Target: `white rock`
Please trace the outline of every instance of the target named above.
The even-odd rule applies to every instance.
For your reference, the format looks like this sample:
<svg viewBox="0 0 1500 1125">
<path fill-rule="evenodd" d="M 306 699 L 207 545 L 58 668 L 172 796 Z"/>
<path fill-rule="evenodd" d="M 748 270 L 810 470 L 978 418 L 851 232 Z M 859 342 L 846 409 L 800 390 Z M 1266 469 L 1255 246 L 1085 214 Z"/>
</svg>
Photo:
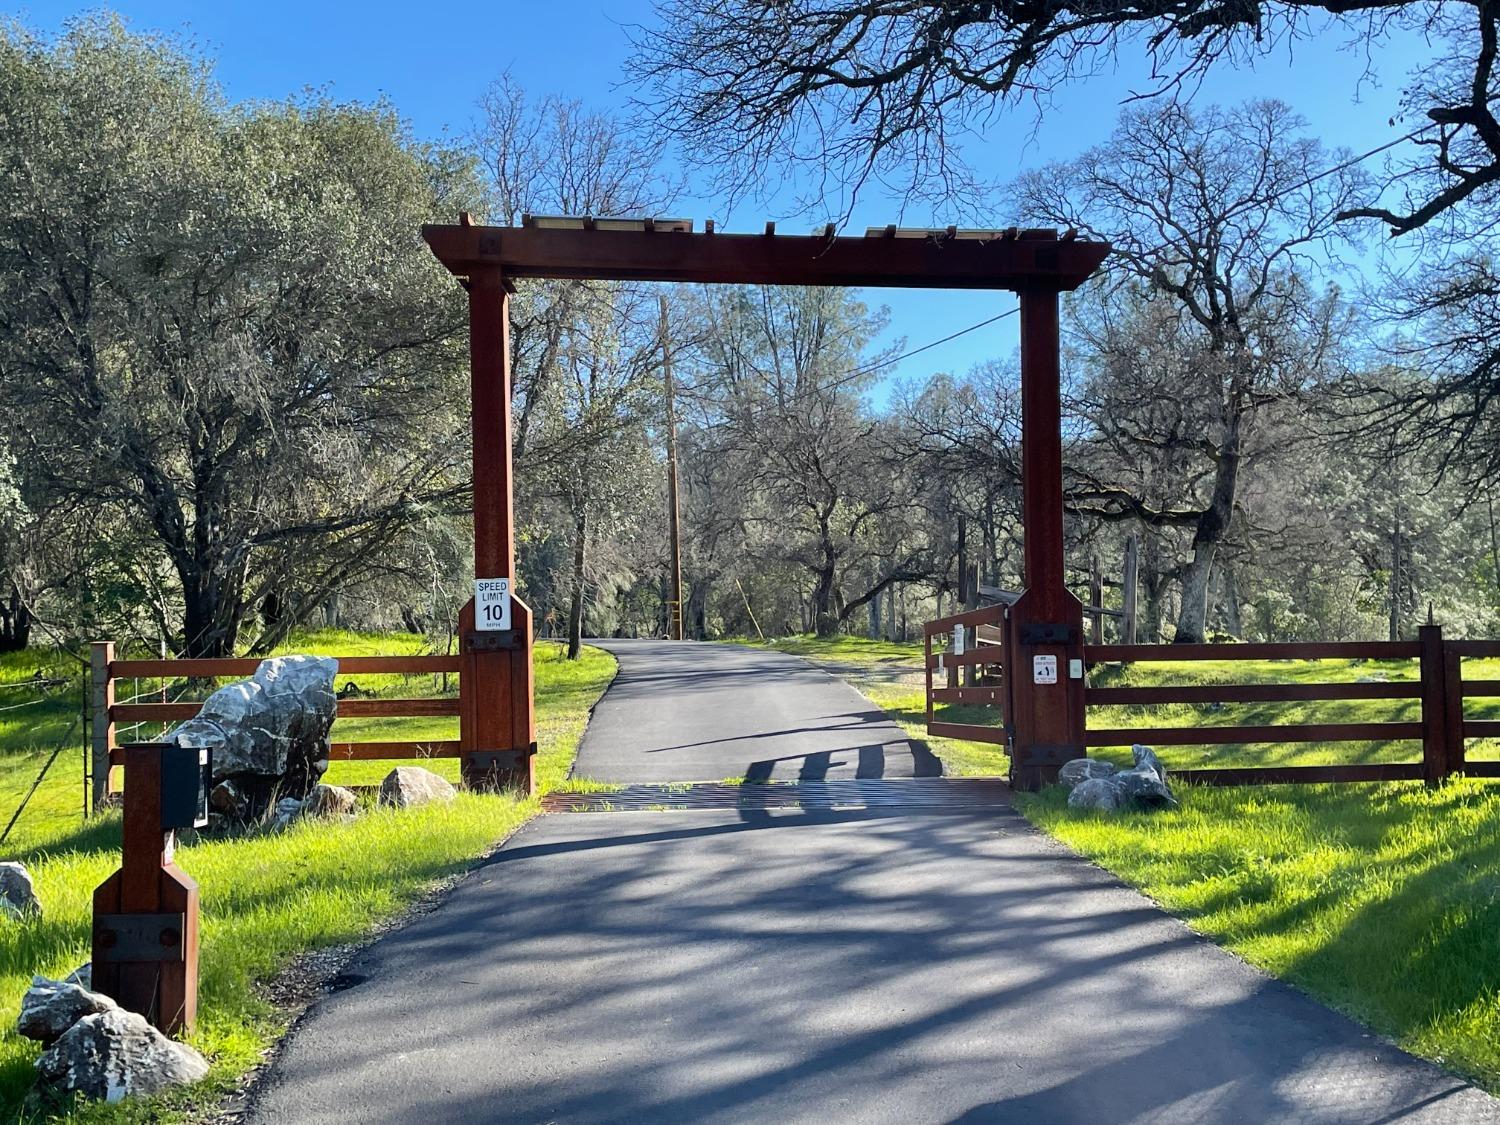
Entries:
<svg viewBox="0 0 1500 1125">
<path fill-rule="evenodd" d="M 40 1081 L 58 1092 L 77 1092 L 91 1098 L 113 1103 L 132 1096 L 155 1094 L 172 1086 L 197 1081 L 206 1075 L 210 1065 L 196 1050 L 168 1038 L 139 1015 L 119 1008 L 83 1017 L 49 1047 L 35 1062 Z"/>
<path fill-rule="evenodd" d="M 42 911 L 31 876 L 23 864 L 16 862 L 0 862 L 0 913 L 15 919 L 40 918 Z"/>
<path fill-rule="evenodd" d="M 22 999 L 17 1031 L 20 1035 L 48 1044 L 54 1042 L 83 1017 L 115 1009 L 119 1007 L 111 998 L 70 980 L 58 981 L 37 975 Z"/>
<path fill-rule="evenodd" d="M 325 784 L 318 784 L 303 802 L 302 816 L 326 817 L 338 816 L 354 813 L 357 801 L 356 794 L 347 788 Z"/>
<path fill-rule="evenodd" d="M 289 797 L 278 801 L 273 812 L 269 826 L 271 831 L 279 831 L 284 829 L 301 816 L 303 811 L 303 802 L 297 798 Z"/>
<path fill-rule="evenodd" d="M 397 767 L 390 772 L 383 781 L 379 793 L 379 804 L 400 808 L 414 807 L 435 801 L 452 801 L 458 792 L 449 782 L 433 773 L 420 767 Z"/>
</svg>

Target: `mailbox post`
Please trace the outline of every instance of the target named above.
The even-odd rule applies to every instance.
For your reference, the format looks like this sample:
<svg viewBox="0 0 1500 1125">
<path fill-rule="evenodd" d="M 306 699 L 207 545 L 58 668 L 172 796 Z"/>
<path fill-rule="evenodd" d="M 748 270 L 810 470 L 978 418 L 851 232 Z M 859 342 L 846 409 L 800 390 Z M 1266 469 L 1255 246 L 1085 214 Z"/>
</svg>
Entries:
<svg viewBox="0 0 1500 1125">
<path fill-rule="evenodd" d="M 92 987 L 143 1016 L 168 1035 L 190 1029 L 196 1016 L 199 935 L 197 884 L 173 864 L 176 829 L 206 826 L 211 766 L 209 750 L 165 744 L 131 744 L 123 747 L 124 771 L 122 867 L 97 888 L 94 895 Z"/>
</svg>

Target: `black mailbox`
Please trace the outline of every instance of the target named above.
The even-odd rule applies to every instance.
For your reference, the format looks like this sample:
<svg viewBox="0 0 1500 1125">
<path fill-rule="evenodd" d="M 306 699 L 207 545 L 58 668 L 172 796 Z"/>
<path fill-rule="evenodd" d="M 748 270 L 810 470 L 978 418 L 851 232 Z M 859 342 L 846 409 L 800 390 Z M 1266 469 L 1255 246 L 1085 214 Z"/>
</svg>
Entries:
<svg viewBox="0 0 1500 1125">
<path fill-rule="evenodd" d="M 211 752 L 208 748 L 186 747 L 164 743 L 160 750 L 161 811 L 162 829 L 199 828 L 208 825 L 208 798 L 211 787 Z"/>
</svg>

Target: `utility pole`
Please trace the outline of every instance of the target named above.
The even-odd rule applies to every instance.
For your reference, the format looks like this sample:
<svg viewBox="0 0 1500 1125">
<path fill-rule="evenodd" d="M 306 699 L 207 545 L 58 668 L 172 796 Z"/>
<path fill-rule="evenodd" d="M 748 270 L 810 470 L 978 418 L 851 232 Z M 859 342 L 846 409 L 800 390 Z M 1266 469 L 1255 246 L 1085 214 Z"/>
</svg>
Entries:
<svg viewBox="0 0 1500 1125">
<path fill-rule="evenodd" d="M 665 403 L 670 542 L 670 599 L 668 607 L 668 637 L 673 640 L 684 640 L 680 534 L 680 508 L 679 503 L 674 404 L 674 391 L 668 328 L 667 298 L 662 293 L 659 297 L 660 323 Z"/>
<path fill-rule="evenodd" d="M 1123 611 L 1121 640 L 1123 644 L 1132 645 L 1137 644 L 1137 596 L 1139 577 L 1139 541 L 1137 535 L 1133 532 L 1127 537 L 1124 562 L 1122 607 Z"/>
</svg>

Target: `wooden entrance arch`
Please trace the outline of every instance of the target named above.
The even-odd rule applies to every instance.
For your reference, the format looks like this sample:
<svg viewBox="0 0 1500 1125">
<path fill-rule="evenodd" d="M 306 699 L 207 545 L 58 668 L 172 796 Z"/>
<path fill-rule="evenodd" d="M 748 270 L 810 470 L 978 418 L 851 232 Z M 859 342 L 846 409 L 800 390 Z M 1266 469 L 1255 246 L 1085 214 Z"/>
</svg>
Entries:
<svg viewBox="0 0 1500 1125">
<path fill-rule="evenodd" d="M 1052 778 L 1063 761 L 1084 755 L 1082 604 L 1065 588 L 1059 370 L 1059 293 L 1079 287 L 1104 261 L 1110 246 L 1047 230 L 925 231 L 873 228 L 863 237 L 777 235 L 771 223 L 763 234 L 694 233 L 687 221 L 575 219 L 524 222 L 521 227 L 478 227 L 462 215 L 459 225 L 425 225 L 422 236 L 445 266 L 467 284 L 470 310 L 476 579 L 515 578 L 511 441 L 508 303 L 514 279 L 533 278 L 868 287 L 1013 290 L 1020 300 L 1023 459 L 1024 593 L 1011 610 L 1013 686 L 1008 720 L 1014 780 L 1028 789 Z M 461 615 L 461 754 L 467 783 L 535 787 L 531 614 L 515 597 L 509 631 L 476 630 L 472 600 Z M 1056 683 L 1037 683 L 1030 673 L 1035 656 L 1056 658 Z"/>
</svg>

